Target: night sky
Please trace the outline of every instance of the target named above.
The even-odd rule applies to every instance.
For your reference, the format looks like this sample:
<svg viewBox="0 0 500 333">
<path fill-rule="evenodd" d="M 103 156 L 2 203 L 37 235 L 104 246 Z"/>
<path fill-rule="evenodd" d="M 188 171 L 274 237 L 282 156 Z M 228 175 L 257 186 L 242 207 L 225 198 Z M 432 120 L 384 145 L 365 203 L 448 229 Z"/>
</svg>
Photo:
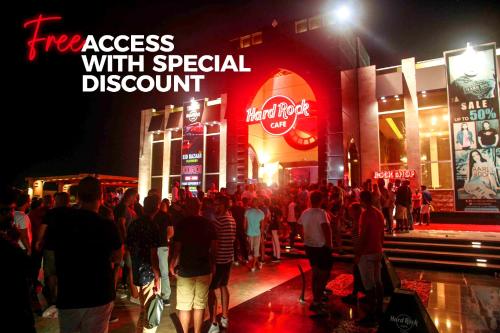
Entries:
<svg viewBox="0 0 500 333">
<path fill-rule="evenodd" d="M 1 121 L 2 165 L 0 181 L 22 186 L 25 176 L 60 175 L 89 172 L 131 176 L 137 176 L 140 116 L 140 109 L 180 103 L 185 97 L 181 95 L 154 93 L 81 93 L 82 62 L 79 56 L 54 53 L 40 53 L 36 62 L 28 63 L 26 41 L 32 31 L 23 29 L 23 22 L 42 13 L 62 16 L 64 21 L 44 27 L 45 32 L 92 34 L 98 36 L 105 34 L 173 34 L 175 38 L 176 54 L 191 53 L 202 55 L 233 38 L 260 30 L 264 26 L 269 26 L 274 18 L 279 22 L 292 21 L 320 14 L 336 7 L 341 1 L 294 0 L 226 1 L 134 1 L 130 0 L 108 1 L 94 1 L 35 0 L 31 1 L 16 1 L 13 10 L 4 10 L 3 24 L 8 27 L 3 45 L 5 93 L 1 94 L 7 102 L 2 111 Z M 353 20 L 373 63 L 380 67 L 398 65 L 401 58 L 415 56 L 417 61 L 440 57 L 443 51 L 464 47 L 466 43 L 500 42 L 500 0 L 479 1 L 366 0 L 362 1 L 344 1 L 355 9 Z M 201 94 L 192 96 L 199 98 L 206 97 Z"/>
</svg>

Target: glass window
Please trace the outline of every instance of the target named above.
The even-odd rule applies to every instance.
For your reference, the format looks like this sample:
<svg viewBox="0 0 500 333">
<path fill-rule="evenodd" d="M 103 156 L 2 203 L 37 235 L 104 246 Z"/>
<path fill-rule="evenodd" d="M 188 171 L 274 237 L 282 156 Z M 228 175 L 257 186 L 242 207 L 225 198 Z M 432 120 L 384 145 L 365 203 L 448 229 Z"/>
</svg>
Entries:
<svg viewBox="0 0 500 333">
<path fill-rule="evenodd" d="M 212 182 L 213 183 L 215 184 L 217 189 L 219 189 L 219 174 L 211 175 L 207 175 L 209 174 L 205 175 L 205 183 L 204 187 L 206 191 L 207 190 L 211 187 Z"/>
<path fill-rule="evenodd" d="M 162 177 L 152 177 L 151 180 L 151 189 L 154 189 L 158 191 L 160 198 L 162 198 Z"/>
<path fill-rule="evenodd" d="M 207 132 L 207 134 L 213 134 L 220 133 L 220 125 L 218 124 L 211 124 L 206 126 Z"/>
<path fill-rule="evenodd" d="M 178 129 L 179 130 L 172 130 L 171 133 L 171 139 L 178 139 L 182 138 L 182 130 Z"/>
<path fill-rule="evenodd" d="M 380 164 L 407 163 L 406 159 L 405 120 L 403 111 L 396 113 L 379 115 L 379 130 L 380 152 Z"/>
<path fill-rule="evenodd" d="M 419 124 L 420 146 L 422 169 L 422 183 L 430 188 L 452 189 L 452 175 L 450 149 L 449 128 L 449 124 L 448 111 L 446 107 L 421 110 L 419 112 Z"/>
<path fill-rule="evenodd" d="M 162 141 L 164 139 L 164 135 L 163 132 L 158 133 L 154 132 L 156 133 L 153 133 L 153 141 Z"/>
<path fill-rule="evenodd" d="M 206 137 L 206 141 L 205 160 L 206 164 L 205 171 L 207 173 L 218 173 L 219 171 L 220 156 L 219 152 L 220 152 L 220 135 L 211 135 Z"/>
<path fill-rule="evenodd" d="M 251 46 L 251 35 L 245 35 L 247 36 L 240 37 L 240 48 L 246 48 Z"/>
<path fill-rule="evenodd" d="M 154 176 L 161 176 L 163 173 L 163 142 L 155 142 L 153 143 L 152 154 L 152 158 L 151 175 Z"/>
<path fill-rule="evenodd" d="M 446 106 L 447 104 L 447 94 L 446 89 L 442 89 L 440 90 L 426 91 L 422 91 L 418 93 L 418 102 L 419 108 L 422 108 L 436 106 Z"/>
<path fill-rule="evenodd" d="M 309 18 L 308 22 L 308 26 L 309 30 L 312 30 L 320 28 L 322 23 L 322 17 L 320 16 L 317 16 Z"/>
<path fill-rule="evenodd" d="M 295 29 L 296 33 L 302 33 L 307 31 L 308 30 L 307 23 L 307 19 L 303 19 L 295 22 Z"/>
<path fill-rule="evenodd" d="M 452 170 L 451 161 L 446 162 L 436 162 L 422 163 L 421 168 L 421 172 L 422 184 L 432 189 L 452 189 Z"/>
<path fill-rule="evenodd" d="M 252 45 L 262 44 L 263 41 L 262 36 L 262 32 L 258 32 L 251 35 L 252 37 Z"/>
<path fill-rule="evenodd" d="M 182 140 L 175 140 L 171 142 L 170 164 L 170 175 L 180 175 L 181 171 L 181 150 Z"/>
</svg>

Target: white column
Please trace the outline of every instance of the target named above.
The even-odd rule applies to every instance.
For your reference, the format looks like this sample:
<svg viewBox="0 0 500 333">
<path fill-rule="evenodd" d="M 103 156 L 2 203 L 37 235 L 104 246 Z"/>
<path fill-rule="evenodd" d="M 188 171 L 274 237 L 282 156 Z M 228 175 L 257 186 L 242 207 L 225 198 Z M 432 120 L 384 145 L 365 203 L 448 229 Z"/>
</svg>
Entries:
<svg viewBox="0 0 500 333">
<path fill-rule="evenodd" d="M 148 132 L 148 127 L 154 111 L 154 109 L 146 109 L 141 112 L 140 142 L 139 151 L 139 162 L 138 185 L 138 191 L 141 198 L 145 198 L 151 186 L 151 174 L 152 152 L 152 133 Z"/>
</svg>

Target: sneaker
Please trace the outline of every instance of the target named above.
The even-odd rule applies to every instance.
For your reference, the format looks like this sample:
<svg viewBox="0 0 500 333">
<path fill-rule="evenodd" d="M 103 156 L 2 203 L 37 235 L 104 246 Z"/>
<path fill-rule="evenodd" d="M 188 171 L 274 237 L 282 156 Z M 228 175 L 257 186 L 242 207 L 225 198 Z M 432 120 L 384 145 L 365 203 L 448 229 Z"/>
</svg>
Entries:
<svg viewBox="0 0 500 333">
<path fill-rule="evenodd" d="M 237 261 L 235 261 L 233 262 L 234 266 L 240 266 L 240 263 Z"/>
<path fill-rule="evenodd" d="M 46 308 L 42 314 L 42 317 L 45 318 L 57 318 L 58 316 L 58 311 L 55 305 L 51 305 L 47 309 Z"/>
<path fill-rule="evenodd" d="M 251 269 L 251 272 L 255 272 L 256 270 L 255 266 L 254 268 L 253 266 Z"/>
<path fill-rule="evenodd" d="M 263 265 L 263 262 L 259 262 L 258 265 L 259 269 L 262 269 Z"/>
<path fill-rule="evenodd" d="M 168 307 L 169 305 L 170 307 L 170 300 L 168 299 L 163 299 L 163 305 Z"/>
<path fill-rule="evenodd" d="M 280 258 L 273 258 L 272 261 L 273 263 L 277 263 L 281 262 Z"/>
<path fill-rule="evenodd" d="M 135 304 L 139 305 L 141 304 L 139 298 L 136 298 L 131 296 L 129 299 L 130 302 Z"/>
<path fill-rule="evenodd" d="M 221 316 L 220 321 L 222 327 L 224 328 L 228 328 L 228 318 Z"/>
<path fill-rule="evenodd" d="M 112 315 L 109 320 L 109 323 L 115 323 L 119 321 L 119 318 L 116 316 L 114 316 Z"/>
<path fill-rule="evenodd" d="M 219 325 L 215 323 L 216 324 L 212 323 L 209 328 L 208 333 L 216 333 L 220 332 Z"/>
</svg>

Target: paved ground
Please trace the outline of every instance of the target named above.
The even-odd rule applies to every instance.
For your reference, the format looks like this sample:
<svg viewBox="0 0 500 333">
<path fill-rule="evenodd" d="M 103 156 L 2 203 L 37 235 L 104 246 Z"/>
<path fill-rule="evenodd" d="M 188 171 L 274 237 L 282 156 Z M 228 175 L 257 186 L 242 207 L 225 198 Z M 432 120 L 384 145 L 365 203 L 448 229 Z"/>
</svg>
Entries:
<svg viewBox="0 0 500 333">
<path fill-rule="evenodd" d="M 252 273 L 243 267 L 233 267 L 230 283 L 231 296 L 230 307 L 230 317 L 231 325 L 227 332 L 270 332 L 274 333 L 291 332 L 370 332 L 355 328 L 351 319 L 357 316 L 356 307 L 348 306 L 341 303 L 339 297 L 332 297 L 330 303 L 332 315 L 329 319 L 314 320 L 309 317 L 308 305 L 298 302 L 301 288 L 301 282 L 297 267 L 298 263 L 308 270 L 308 265 L 305 260 L 289 259 L 279 264 L 266 264 L 262 270 Z M 470 332 L 475 333 L 500 332 L 500 280 L 491 276 L 470 274 L 404 269 L 397 269 L 401 279 L 431 282 L 431 290 L 427 307 L 428 311 L 440 332 Z M 134 332 L 139 307 L 126 301 L 117 301 L 116 312 L 120 319 L 118 323 L 110 325 L 110 333 Z M 37 319 L 38 333 L 53 333 L 58 332 L 56 319 Z M 175 332 L 168 315 L 175 309 L 175 301 L 172 307 L 164 310 L 163 320 L 157 332 Z M 351 265 L 338 262 L 334 268 L 332 278 L 350 272 Z M 307 289 L 305 301 L 310 301 L 311 295 Z M 308 285 L 311 274 L 306 274 Z M 171 299 L 175 300 L 175 292 Z"/>
</svg>

